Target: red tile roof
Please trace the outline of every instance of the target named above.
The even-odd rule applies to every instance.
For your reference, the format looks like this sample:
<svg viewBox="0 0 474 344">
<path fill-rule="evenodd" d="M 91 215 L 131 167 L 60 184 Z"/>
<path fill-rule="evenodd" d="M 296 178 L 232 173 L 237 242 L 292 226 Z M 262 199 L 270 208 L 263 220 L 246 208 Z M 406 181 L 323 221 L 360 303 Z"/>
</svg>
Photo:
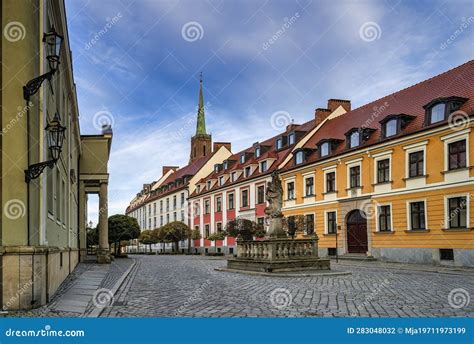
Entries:
<svg viewBox="0 0 474 344">
<path fill-rule="evenodd" d="M 179 179 L 187 175 L 192 176 L 196 174 L 211 158 L 216 152 L 197 159 L 191 163 L 177 170 L 165 179 L 161 185 L 168 185 L 169 183 L 173 183 Z M 161 191 L 157 190 L 153 193 L 151 192 L 142 199 L 139 203 L 132 207 L 128 206 L 126 210 L 126 214 L 145 204 L 149 202 L 167 195 L 174 192 L 184 189 L 189 183 L 188 182 L 178 185 L 171 184 L 168 189 Z"/>
<path fill-rule="evenodd" d="M 405 114 L 414 117 L 399 135 L 385 139 L 388 140 L 412 133 L 426 128 L 425 121 L 425 110 L 423 106 L 435 99 L 454 96 L 469 98 L 459 110 L 466 112 L 470 115 L 474 114 L 474 59 L 464 64 L 434 77 L 362 106 L 326 122 L 308 141 L 303 148 L 316 148 L 316 144 L 323 139 L 333 139 L 346 140 L 345 134 L 352 128 L 370 128 L 375 129 L 363 146 L 368 146 L 381 141 L 381 126 L 379 122 L 389 115 L 398 114 Z M 330 156 L 336 155 L 347 151 L 346 145 L 343 141 Z M 318 155 L 316 151 L 308 157 L 307 164 L 318 160 Z M 291 159 L 285 167 L 286 170 L 294 166 L 294 163 Z"/>
<path fill-rule="evenodd" d="M 253 145 L 231 156 L 226 160 L 234 160 L 234 162 L 227 170 L 222 169 L 217 172 L 215 171 L 208 176 L 202 179 L 197 183 L 205 183 L 212 179 L 219 179 L 219 177 L 225 174 L 229 174 L 237 170 L 243 170 L 244 168 L 253 164 L 258 164 L 262 161 L 268 159 L 275 159 L 275 160 L 266 172 L 261 173 L 258 167 L 250 177 L 244 177 L 243 172 L 236 181 L 232 182 L 228 178 L 224 185 L 214 184 L 210 190 L 204 189 L 198 194 L 203 194 L 246 180 L 254 179 L 254 178 L 272 173 L 286 157 L 291 151 L 294 145 L 289 146 L 287 145 L 282 148 L 284 149 L 276 150 L 276 140 L 280 137 L 288 134 L 294 131 L 305 133 L 313 129 L 315 125 L 315 120 L 313 119 L 301 125 L 291 125 L 283 132 L 271 138 L 265 140 L 259 143 L 259 146 L 267 146 L 268 150 L 261 154 L 259 158 L 254 157 L 255 146 Z M 244 153 L 249 153 L 249 157 L 242 165 L 240 162 L 240 156 Z M 198 195 L 197 190 L 196 190 L 189 196 L 192 197 Z"/>
</svg>

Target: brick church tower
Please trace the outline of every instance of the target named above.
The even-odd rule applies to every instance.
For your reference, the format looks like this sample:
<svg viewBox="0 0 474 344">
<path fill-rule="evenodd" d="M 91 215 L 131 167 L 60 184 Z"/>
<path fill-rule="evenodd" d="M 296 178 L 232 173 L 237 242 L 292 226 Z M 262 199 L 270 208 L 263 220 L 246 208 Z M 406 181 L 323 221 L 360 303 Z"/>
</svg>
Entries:
<svg viewBox="0 0 474 344">
<path fill-rule="evenodd" d="M 204 107 L 203 97 L 202 80 L 202 74 L 200 80 L 200 85 L 198 105 L 197 122 L 195 135 L 191 139 L 191 148 L 189 164 L 200 158 L 208 155 L 212 153 L 212 139 L 211 135 L 207 134 L 206 129 Z"/>
</svg>

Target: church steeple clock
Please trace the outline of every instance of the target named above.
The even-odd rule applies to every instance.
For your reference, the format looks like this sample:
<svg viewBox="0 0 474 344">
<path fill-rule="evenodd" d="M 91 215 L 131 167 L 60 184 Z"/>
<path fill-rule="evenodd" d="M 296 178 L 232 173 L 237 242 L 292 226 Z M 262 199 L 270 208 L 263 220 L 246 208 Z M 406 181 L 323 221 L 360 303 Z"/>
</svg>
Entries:
<svg viewBox="0 0 474 344">
<path fill-rule="evenodd" d="M 212 139 L 211 135 L 207 134 L 206 130 L 205 117 L 203 97 L 202 80 L 202 74 L 201 72 L 198 105 L 196 132 L 195 134 L 191 139 L 191 147 L 190 158 L 189 162 L 191 163 L 200 158 L 208 155 L 212 153 Z"/>
</svg>

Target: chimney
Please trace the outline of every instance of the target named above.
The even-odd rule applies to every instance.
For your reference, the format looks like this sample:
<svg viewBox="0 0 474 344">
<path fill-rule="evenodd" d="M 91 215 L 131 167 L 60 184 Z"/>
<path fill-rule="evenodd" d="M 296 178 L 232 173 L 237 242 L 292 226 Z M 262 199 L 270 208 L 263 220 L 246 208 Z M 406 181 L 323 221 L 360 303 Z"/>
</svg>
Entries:
<svg viewBox="0 0 474 344">
<path fill-rule="evenodd" d="M 226 147 L 230 152 L 231 150 L 231 143 L 229 142 L 214 142 L 213 147 L 213 152 L 215 152 L 221 148 L 222 146 Z"/>
<path fill-rule="evenodd" d="M 163 166 L 162 169 L 162 174 L 165 175 L 168 171 L 173 170 L 173 171 L 178 169 L 180 167 L 176 166 Z"/>
<path fill-rule="evenodd" d="M 319 125 L 325 119 L 329 116 L 332 111 L 328 109 L 318 108 L 315 111 L 315 126 Z"/>
<path fill-rule="evenodd" d="M 327 108 L 332 112 L 338 108 L 340 106 L 342 106 L 347 112 L 351 111 L 351 102 L 350 100 L 334 99 L 329 99 L 328 102 Z"/>
</svg>

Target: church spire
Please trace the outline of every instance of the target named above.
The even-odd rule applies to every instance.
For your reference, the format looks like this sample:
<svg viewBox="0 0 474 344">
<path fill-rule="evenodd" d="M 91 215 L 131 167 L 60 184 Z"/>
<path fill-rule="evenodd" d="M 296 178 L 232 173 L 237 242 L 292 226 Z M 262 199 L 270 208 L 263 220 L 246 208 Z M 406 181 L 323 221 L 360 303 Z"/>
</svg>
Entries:
<svg viewBox="0 0 474 344">
<path fill-rule="evenodd" d="M 202 73 L 201 71 L 200 78 L 200 87 L 199 94 L 198 107 L 197 122 L 196 131 L 196 135 L 207 135 L 206 128 L 205 120 L 204 105 L 203 99 L 202 78 Z"/>
</svg>

